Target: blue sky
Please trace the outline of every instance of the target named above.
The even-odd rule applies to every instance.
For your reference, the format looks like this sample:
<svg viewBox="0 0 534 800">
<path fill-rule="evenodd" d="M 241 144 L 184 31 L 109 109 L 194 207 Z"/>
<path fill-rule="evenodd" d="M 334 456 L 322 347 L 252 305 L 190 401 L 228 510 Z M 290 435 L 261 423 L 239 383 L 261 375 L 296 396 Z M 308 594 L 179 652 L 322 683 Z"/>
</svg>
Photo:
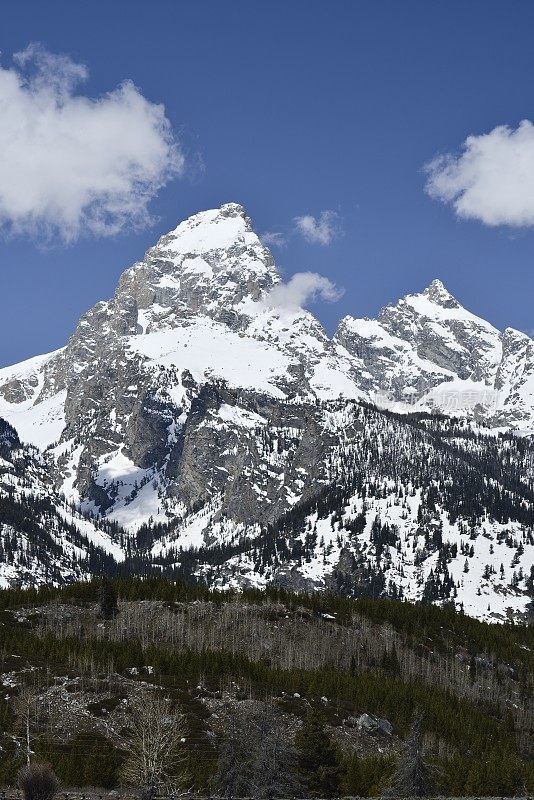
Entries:
<svg viewBox="0 0 534 800">
<path fill-rule="evenodd" d="M 330 331 L 344 314 L 374 316 L 381 306 L 438 278 L 467 306 L 499 327 L 532 331 L 533 265 L 534 170 L 530 173 L 530 128 L 519 144 L 525 151 L 524 169 L 517 179 L 526 193 L 517 202 L 513 184 L 504 191 L 487 176 L 510 174 L 509 159 L 516 141 L 507 133 L 494 139 L 468 163 L 456 161 L 452 178 L 439 166 L 432 199 L 425 190 L 424 165 L 441 153 L 458 153 L 467 136 L 487 134 L 501 124 L 515 130 L 522 119 L 534 119 L 534 4 L 528 1 L 383 0 L 180 2 L 32 2 L 3 0 L 0 38 L 3 68 L 13 68 L 12 55 L 34 41 L 87 67 L 88 77 L 75 91 L 96 99 L 129 78 L 149 102 L 163 104 L 184 164 L 148 205 L 156 222 L 133 231 L 127 223 L 117 235 L 73 236 L 67 244 L 57 235 L 46 241 L 24 228 L 0 239 L 0 365 L 62 346 L 82 313 L 96 301 L 111 295 L 122 270 L 142 255 L 158 236 L 192 213 L 230 201 L 244 204 L 260 232 L 282 232 L 287 245 L 272 249 L 285 277 L 302 270 L 318 271 L 346 290 L 339 302 L 312 307 Z M 294 218 L 326 211 L 334 211 L 341 233 L 326 244 L 308 242 L 295 227 Z M 477 197 L 464 192 L 476 180 Z M 463 209 L 453 203 L 462 191 Z"/>
</svg>

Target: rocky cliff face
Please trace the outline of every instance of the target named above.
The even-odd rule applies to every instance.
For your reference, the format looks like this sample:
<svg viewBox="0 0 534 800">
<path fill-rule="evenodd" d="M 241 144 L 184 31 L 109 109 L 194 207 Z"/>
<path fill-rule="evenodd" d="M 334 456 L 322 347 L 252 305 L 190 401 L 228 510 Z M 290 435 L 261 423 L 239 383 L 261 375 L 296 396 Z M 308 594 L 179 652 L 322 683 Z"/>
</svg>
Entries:
<svg viewBox="0 0 534 800">
<path fill-rule="evenodd" d="M 175 548 L 235 547 L 246 539 L 256 553 L 268 530 L 333 486 L 353 487 L 355 466 L 371 483 L 380 476 L 385 483 L 381 491 L 395 505 L 406 492 L 415 492 L 423 511 L 428 499 L 417 493 L 416 464 L 432 441 L 415 441 L 411 425 L 400 422 L 402 437 L 389 431 L 401 454 L 409 453 L 404 475 L 382 469 L 379 455 L 390 448 L 381 435 L 387 416 L 362 417 L 360 401 L 400 414 L 439 411 L 468 420 L 468 428 L 489 437 L 490 428 L 534 430 L 534 342 L 511 328 L 503 333 L 463 308 L 437 280 L 420 294 L 408 296 L 381 311 L 377 320 L 344 318 L 332 340 L 312 314 L 280 299 L 280 279 L 271 255 L 258 238 L 242 206 L 229 204 L 191 217 L 161 239 L 142 259 L 123 273 L 113 299 L 99 303 L 84 315 L 64 349 L 0 371 L 0 414 L 16 427 L 21 438 L 39 446 L 52 488 L 85 511 L 117 523 L 134 534 L 143 526 L 159 526 L 144 557 L 176 563 Z M 383 560 L 377 556 L 370 517 L 358 534 L 340 534 L 308 550 L 310 569 L 303 567 L 301 532 L 289 528 L 277 569 L 269 567 L 271 578 L 304 585 L 344 580 L 338 574 L 359 574 L 363 586 Z M 240 551 L 242 581 L 251 581 L 261 567 L 246 547 Z M 437 551 L 429 549 L 422 574 L 409 580 L 417 598 L 422 592 Z M 420 514 L 414 504 L 391 524 L 408 534 Z M 454 504 L 441 508 L 435 522 L 447 528 Z M 317 519 L 297 517 L 301 526 L 313 532 Z M 214 581 L 208 559 L 196 568 Z M 342 502 L 369 491 L 359 484 Z M 394 584 L 408 588 L 401 580 L 405 553 Z M 225 580 L 231 581 L 232 560 L 229 556 Z M 345 531 L 346 508 L 337 521 Z M 447 467 L 451 481 L 457 468 Z M 524 468 L 532 481 L 530 461 Z M 374 515 L 383 518 L 387 506 Z M 517 504 L 531 503 L 525 495 Z M 492 527 L 491 538 L 502 531 Z"/>
</svg>

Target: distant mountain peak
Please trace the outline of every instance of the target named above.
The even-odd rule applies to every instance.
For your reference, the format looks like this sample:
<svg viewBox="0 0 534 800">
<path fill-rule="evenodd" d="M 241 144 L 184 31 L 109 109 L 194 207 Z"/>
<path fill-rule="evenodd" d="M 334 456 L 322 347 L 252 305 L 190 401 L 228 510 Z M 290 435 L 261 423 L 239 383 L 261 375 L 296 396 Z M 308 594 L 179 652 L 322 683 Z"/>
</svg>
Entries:
<svg viewBox="0 0 534 800">
<path fill-rule="evenodd" d="M 243 206 L 236 203 L 227 203 L 218 208 L 208 210 L 196 213 L 180 223 L 175 229 L 162 236 L 153 250 L 166 252 L 177 255 L 183 255 L 196 253 L 201 254 L 219 250 L 232 248 L 237 245 L 254 246 L 260 246 L 264 249 Z"/>
<path fill-rule="evenodd" d="M 423 294 L 434 303 L 445 308 L 459 308 L 460 304 L 456 299 L 446 288 L 440 279 L 434 279 L 423 292 Z"/>
</svg>

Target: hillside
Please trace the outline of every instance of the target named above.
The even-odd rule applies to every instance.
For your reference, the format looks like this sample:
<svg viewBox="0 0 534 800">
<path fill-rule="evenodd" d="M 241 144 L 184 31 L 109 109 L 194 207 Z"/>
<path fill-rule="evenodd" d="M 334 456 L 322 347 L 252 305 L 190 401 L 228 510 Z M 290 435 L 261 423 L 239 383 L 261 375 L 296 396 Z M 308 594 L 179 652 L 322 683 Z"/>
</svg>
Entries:
<svg viewBox="0 0 534 800">
<path fill-rule="evenodd" d="M 81 774 L 95 782 L 89 759 L 105 752 L 109 787 L 118 780 L 129 705 L 144 686 L 158 688 L 185 710 L 188 724 L 182 748 L 193 784 L 201 792 L 208 791 L 226 729 L 255 707 L 255 715 L 271 707 L 290 741 L 311 709 L 320 709 L 341 755 L 343 777 L 340 792 L 370 796 L 382 792 L 390 779 L 415 709 L 425 713 L 425 756 L 438 768 L 438 792 L 451 795 L 512 795 L 534 788 L 533 736 L 534 641 L 532 628 L 481 623 L 451 610 L 391 601 L 349 600 L 329 595 L 296 595 L 283 591 L 208 594 L 206 589 L 156 580 L 128 580 L 118 581 L 119 612 L 107 622 L 98 616 L 98 584 L 76 584 L 62 589 L 6 590 L 0 594 L 2 610 L 2 679 L 6 693 L 0 707 L 5 726 L 0 767 L 4 781 L 12 780 L 19 753 L 17 700 L 28 686 L 36 691 L 39 711 L 31 734 L 35 751 L 51 760 L 65 784 L 79 785 Z"/>
</svg>

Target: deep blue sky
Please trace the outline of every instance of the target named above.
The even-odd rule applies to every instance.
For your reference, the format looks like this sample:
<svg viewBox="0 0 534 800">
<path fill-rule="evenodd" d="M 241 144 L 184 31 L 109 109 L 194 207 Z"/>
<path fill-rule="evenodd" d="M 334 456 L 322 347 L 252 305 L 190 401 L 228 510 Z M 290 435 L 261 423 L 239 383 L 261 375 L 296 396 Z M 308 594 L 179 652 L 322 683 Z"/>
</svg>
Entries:
<svg viewBox="0 0 534 800">
<path fill-rule="evenodd" d="M 440 277 L 463 303 L 498 326 L 532 330 L 534 233 L 486 227 L 477 222 L 457 221 L 451 209 L 426 197 L 421 166 L 438 152 L 456 150 L 469 133 L 484 133 L 500 123 L 515 124 L 534 115 L 534 4 L 528 0 L 493 2 L 489 0 L 369 0 L 307 0 L 149 1 L 77 2 L 3 0 L 0 42 L 3 65 L 9 65 L 11 54 L 33 41 L 87 64 L 91 76 L 83 91 L 94 97 L 130 77 L 149 99 L 163 103 L 190 154 L 203 156 L 205 174 L 169 184 L 151 206 L 159 220 L 152 230 L 43 249 L 23 237 L 0 242 L 0 365 L 62 346 L 80 315 L 97 300 L 111 295 L 121 271 L 140 256 L 159 236 L 189 214 L 233 200 L 245 204 L 259 231 L 285 229 L 297 215 L 335 209 L 341 213 L 345 235 L 327 247 L 308 245 L 297 237 L 274 254 L 285 275 L 308 269 L 325 274 L 347 290 L 339 303 L 314 307 L 330 330 L 343 314 L 372 315 L 383 305 Z"/>
</svg>

